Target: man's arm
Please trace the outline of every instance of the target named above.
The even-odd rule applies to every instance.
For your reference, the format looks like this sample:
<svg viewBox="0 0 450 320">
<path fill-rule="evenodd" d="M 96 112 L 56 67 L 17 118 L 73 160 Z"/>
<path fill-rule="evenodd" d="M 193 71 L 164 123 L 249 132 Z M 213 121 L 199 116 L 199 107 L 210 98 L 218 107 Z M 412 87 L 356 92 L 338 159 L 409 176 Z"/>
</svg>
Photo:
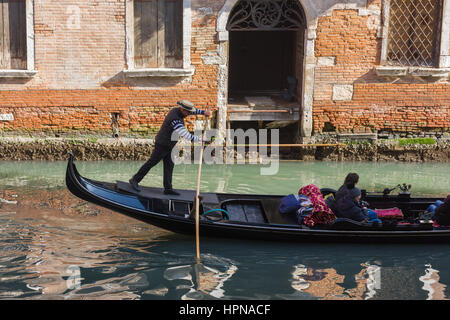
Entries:
<svg viewBox="0 0 450 320">
<path fill-rule="evenodd" d="M 195 111 L 190 113 L 193 115 L 204 115 L 205 113 L 205 111 L 201 109 L 195 109 Z"/>
<path fill-rule="evenodd" d="M 184 126 L 183 122 L 179 120 L 173 120 L 171 123 L 171 125 L 175 132 L 177 132 L 178 135 L 192 142 L 196 142 L 201 141 L 201 138 L 198 137 L 194 135 L 187 131 L 187 130 Z M 202 111 L 204 110 L 199 110 Z"/>
<path fill-rule="evenodd" d="M 193 112 L 191 112 L 191 115 L 206 115 L 204 116 L 209 117 L 211 115 L 211 111 L 207 110 L 206 111 L 201 109 L 197 109 Z"/>
</svg>

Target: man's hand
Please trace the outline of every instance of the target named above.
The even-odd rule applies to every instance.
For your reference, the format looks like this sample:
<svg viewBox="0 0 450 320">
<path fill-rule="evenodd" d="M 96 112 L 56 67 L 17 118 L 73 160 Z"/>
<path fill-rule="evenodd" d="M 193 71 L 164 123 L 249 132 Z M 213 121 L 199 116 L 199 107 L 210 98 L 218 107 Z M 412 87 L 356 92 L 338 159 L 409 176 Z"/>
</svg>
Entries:
<svg viewBox="0 0 450 320">
<path fill-rule="evenodd" d="M 212 113 L 208 110 L 205 110 L 204 113 L 205 117 L 209 118 L 211 114 Z"/>
<path fill-rule="evenodd" d="M 210 145 L 208 146 L 214 145 L 214 141 L 215 139 L 202 138 L 202 142 L 206 145 Z"/>
</svg>

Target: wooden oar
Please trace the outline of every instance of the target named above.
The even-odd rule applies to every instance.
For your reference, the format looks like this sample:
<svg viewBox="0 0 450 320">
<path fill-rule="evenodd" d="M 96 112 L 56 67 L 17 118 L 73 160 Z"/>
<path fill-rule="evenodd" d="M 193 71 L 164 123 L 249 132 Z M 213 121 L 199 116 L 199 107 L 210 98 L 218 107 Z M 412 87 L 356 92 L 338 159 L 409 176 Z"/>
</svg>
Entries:
<svg viewBox="0 0 450 320">
<path fill-rule="evenodd" d="M 341 143 L 338 143 L 334 144 L 232 144 L 228 146 L 240 147 L 238 146 L 249 147 L 299 147 L 339 147 L 344 146 L 346 145 Z"/>
<path fill-rule="evenodd" d="M 200 189 L 201 171 L 203 159 L 203 155 L 204 143 L 203 141 L 206 136 L 206 129 L 209 119 L 210 118 L 205 116 L 205 118 L 203 128 L 201 145 L 199 161 L 197 180 L 196 194 L 195 203 L 195 222 L 196 244 L 196 254 L 197 262 L 200 262 L 200 257 L 199 236 L 199 204 L 200 200 L 199 197 Z M 209 108 L 207 108 L 208 112 Z"/>
</svg>

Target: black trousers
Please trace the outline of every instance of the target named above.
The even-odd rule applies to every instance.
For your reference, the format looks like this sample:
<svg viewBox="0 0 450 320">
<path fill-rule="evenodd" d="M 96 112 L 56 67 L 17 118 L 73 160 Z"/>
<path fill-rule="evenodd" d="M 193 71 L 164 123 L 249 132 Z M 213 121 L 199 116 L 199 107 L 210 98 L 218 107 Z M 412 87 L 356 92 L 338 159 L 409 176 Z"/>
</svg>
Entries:
<svg viewBox="0 0 450 320">
<path fill-rule="evenodd" d="M 164 189 L 172 189 L 172 175 L 174 167 L 174 164 L 171 157 L 171 153 L 174 145 L 167 146 L 159 144 L 155 144 L 155 147 L 149 159 L 142 166 L 139 170 L 133 177 L 138 183 L 143 179 L 150 169 L 163 160 L 164 176 Z"/>
</svg>

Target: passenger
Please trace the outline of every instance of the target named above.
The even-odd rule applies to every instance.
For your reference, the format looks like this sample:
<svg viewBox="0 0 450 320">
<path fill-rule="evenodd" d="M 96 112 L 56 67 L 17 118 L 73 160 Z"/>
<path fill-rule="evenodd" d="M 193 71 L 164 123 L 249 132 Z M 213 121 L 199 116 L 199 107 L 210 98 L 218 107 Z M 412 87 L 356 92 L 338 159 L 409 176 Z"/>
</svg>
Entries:
<svg viewBox="0 0 450 320">
<path fill-rule="evenodd" d="M 343 184 L 336 193 L 335 195 L 335 199 L 336 201 L 341 198 L 346 196 L 348 193 L 349 189 L 351 189 L 355 187 L 359 180 L 359 175 L 356 173 L 349 173 L 346 177 Z"/>
<path fill-rule="evenodd" d="M 354 187 L 346 190 L 346 195 L 340 197 L 336 202 L 336 216 L 340 218 L 345 218 L 357 221 L 358 222 L 367 222 L 371 223 L 376 222 L 381 223 L 381 220 L 377 219 L 377 215 L 376 212 L 365 207 L 362 207 L 360 203 L 361 197 L 361 191 L 356 187 Z"/>
<path fill-rule="evenodd" d="M 449 194 L 442 204 L 436 208 L 435 212 L 434 219 L 438 225 L 445 226 L 450 226 L 450 196 Z"/>
</svg>

